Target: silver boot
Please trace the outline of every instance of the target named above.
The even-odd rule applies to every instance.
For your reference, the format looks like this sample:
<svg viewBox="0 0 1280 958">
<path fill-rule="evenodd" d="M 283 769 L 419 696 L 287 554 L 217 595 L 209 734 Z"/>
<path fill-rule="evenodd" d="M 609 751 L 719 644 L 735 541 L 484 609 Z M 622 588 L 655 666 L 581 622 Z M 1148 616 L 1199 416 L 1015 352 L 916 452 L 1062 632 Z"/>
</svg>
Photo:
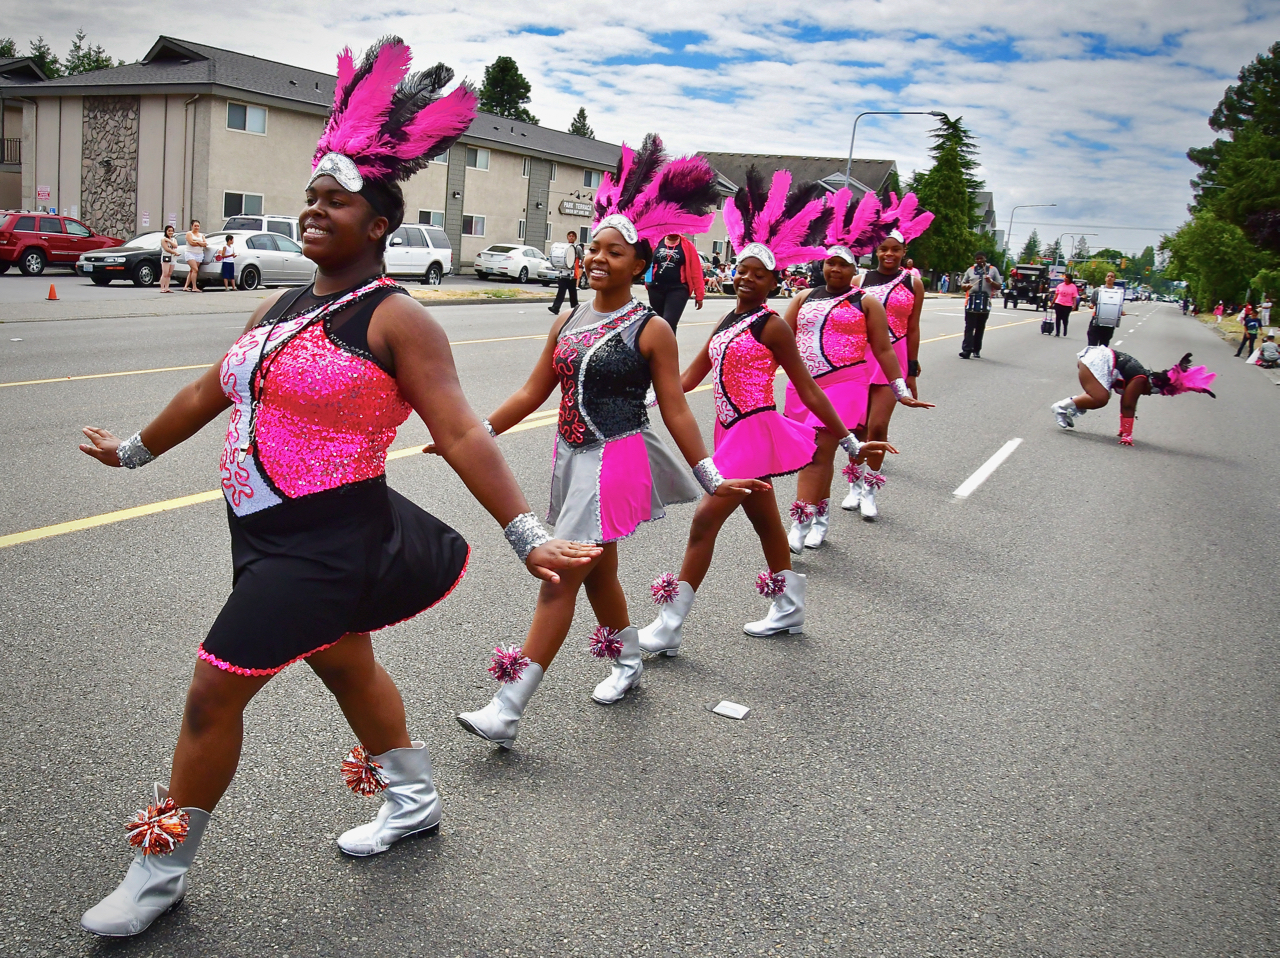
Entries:
<svg viewBox="0 0 1280 958">
<path fill-rule="evenodd" d="M 433 781 L 431 762 L 423 741 L 413 741 L 410 747 L 393 749 L 369 758 L 380 766 L 388 783 L 383 793 L 384 802 L 373 822 L 348 830 L 337 839 L 340 849 L 348 855 L 363 857 L 384 852 L 395 842 L 405 837 L 437 827 L 441 819 L 441 803 Z"/>
<path fill-rule="evenodd" d="M 502 685 L 488 705 L 477 711 L 462 713 L 456 717 L 464 729 L 471 733 L 507 749 L 511 748 L 516 739 L 520 720 L 530 700 L 539 686 L 545 672 L 539 664 L 529 662 L 518 681 Z"/>
<path fill-rule="evenodd" d="M 746 624 L 743 628 L 746 634 L 759 637 L 765 637 L 783 633 L 798 633 L 803 632 L 806 577 L 791 570 L 784 570 L 781 574 L 785 582 L 784 591 L 773 600 L 768 614 L 764 619 Z"/>
<path fill-rule="evenodd" d="M 858 480 L 849 484 L 849 492 L 841 504 L 841 508 L 846 511 L 858 511 L 864 487 L 861 477 Z"/>
<path fill-rule="evenodd" d="M 612 704 L 622 699 L 626 693 L 637 685 L 643 670 L 639 632 L 634 626 L 629 626 L 617 633 L 617 638 L 622 644 L 622 649 L 617 659 L 613 663 L 610 675 L 595 688 L 591 697 L 600 704 Z"/>
<path fill-rule="evenodd" d="M 139 934 L 152 924 L 159 916 L 182 900 L 187 889 L 186 874 L 191 866 L 210 818 L 210 812 L 190 807 L 182 809 L 189 815 L 187 836 L 172 852 L 165 854 L 144 854 L 140 850 L 136 853 L 123 881 L 114 891 L 83 915 L 81 923 L 85 930 L 99 936 L 122 937 Z M 168 797 L 168 789 L 156 783 L 154 790 L 156 806 Z"/>
<path fill-rule="evenodd" d="M 876 490 L 885 484 L 885 480 L 882 474 L 868 469 L 864 475 L 862 482 L 863 487 L 859 504 L 859 512 L 863 519 L 872 520 L 878 516 L 878 511 L 875 499 Z"/>
<path fill-rule="evenodd" d="M 790 514 L 793 519 L 793 523 L 788 533 L 788 545 L 792 554 L 799 555 L 803 552 L 804 543 L 814 523 L 815 517 L 814 508 L 811 504 L 797 499 L 790 508 Z"/>
<path fill-rule="evenodd" d="M 639 646 L 644 652 L 665 655 L 671 657 L 677 655 L 682 641 L 682 625 L 690 610 L 695 598 L 696 593 L 688 582 L 680 581 L 678 594 L 672 601 L 661 606 L 657 617 L 649 626 L 639 631 Z"/>
<path fill-rule="evenodd" d="M 804 548 L 817 549 L 823 544 L 827 535 L 829 526 L 829 499 L 824 499 L 817 506 L 813 524 L 803 542 Z"/>
<path fill-rule="evenodd" d="M 1074 418 L 1080 414 L 1073 398 L 1069 397 L 1056 403 L 1051 407 L 1058 425 L 1062 428 L 1074 428 Z"/>
</svg>

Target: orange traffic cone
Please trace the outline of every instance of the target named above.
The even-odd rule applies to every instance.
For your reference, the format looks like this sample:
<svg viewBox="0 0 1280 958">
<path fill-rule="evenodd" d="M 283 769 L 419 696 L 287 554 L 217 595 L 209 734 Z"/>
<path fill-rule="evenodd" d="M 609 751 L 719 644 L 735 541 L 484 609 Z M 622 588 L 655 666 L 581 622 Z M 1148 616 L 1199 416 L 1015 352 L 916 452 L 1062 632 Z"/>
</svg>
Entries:
<svg viewBox="0 0 1280 958">
<path fill-rule="evenodd" d="M 49 293 L 47 299 L 50 301 L 57 301 L 58 298 L 54 284 L 51 283 Z"/>
</svg>

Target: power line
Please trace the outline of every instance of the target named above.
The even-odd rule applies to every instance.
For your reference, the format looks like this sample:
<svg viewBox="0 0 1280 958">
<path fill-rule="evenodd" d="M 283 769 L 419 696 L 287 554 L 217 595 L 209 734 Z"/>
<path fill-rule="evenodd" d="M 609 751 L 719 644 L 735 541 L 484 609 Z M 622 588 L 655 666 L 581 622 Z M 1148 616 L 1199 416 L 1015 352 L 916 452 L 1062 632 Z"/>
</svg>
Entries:
<svg viewBox="0 0 1280 958">
<path fill-rule="evenodd" d="M 1074 228 L 1143 231 L 1170 233 L 1176 232 L 1177 227 L 1172 228 L 1126 226 L 1117 226 L 1106 224 L 1088 224 L 1053 222 L 1045 222 L 1023 221 L 1022 225 L 1045 226 L 1065 226 Z"/>
</svg>

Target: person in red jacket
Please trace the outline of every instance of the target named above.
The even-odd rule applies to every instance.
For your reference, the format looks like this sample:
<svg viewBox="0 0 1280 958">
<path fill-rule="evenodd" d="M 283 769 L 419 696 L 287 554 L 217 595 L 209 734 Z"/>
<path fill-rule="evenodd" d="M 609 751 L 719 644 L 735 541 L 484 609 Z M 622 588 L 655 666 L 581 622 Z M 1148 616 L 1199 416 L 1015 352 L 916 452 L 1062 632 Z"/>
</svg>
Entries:
<svg viewBox="0 0 1280 958">
<path fill-rule="evenodd" d="M 655 245 L 653 261 L 645 280 L 650 305 L 654 312 L 663 317 L 674 331 L 691 296 L 695 299 L 695 309 L 702 309 L 705 292 L 705 286 L 701 260 L 692 242 L 680 234 L 671 234 Z"/>
</svg>

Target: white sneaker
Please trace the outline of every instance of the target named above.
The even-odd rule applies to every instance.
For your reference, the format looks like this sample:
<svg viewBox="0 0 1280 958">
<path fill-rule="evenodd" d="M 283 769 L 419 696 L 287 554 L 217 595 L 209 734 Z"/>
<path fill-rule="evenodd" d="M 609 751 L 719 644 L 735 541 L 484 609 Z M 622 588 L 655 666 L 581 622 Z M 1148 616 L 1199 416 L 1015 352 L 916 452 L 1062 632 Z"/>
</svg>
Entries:
<svg viewBox="0 0 1280 958">
<path fill-rule="evenodd" d="M 875 500 L 876 489 L 884 485 L 883 476 L 879 473 L 868 470 L 864 476 L 863 483 L 863 489 L 859 505 L 859 511 L 862 518 L 868 520 L 873 520 L 879 515 Z"/>
<path fill-rule="evenodd" d="M 863 490 L 863 485 L 861 479 L 858 482 L 849 484 L 849 492 L 841 504 L 841 508 L 846 511 L 854 511 L 858 510 Z"/>
</svg>

